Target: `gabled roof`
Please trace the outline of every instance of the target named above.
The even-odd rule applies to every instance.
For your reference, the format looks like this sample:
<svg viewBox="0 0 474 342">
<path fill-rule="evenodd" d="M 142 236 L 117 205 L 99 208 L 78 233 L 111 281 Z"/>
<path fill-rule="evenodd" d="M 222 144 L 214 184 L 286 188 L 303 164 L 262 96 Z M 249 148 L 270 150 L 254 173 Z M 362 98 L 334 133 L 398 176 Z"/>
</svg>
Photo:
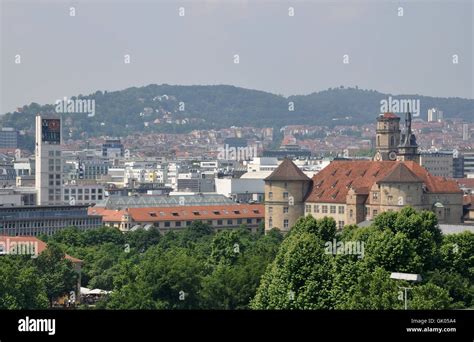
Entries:
<svg viewBox="0 0 474 342">
<path fill-rule="evenodd" d="M 313 186 L 306 199 L 307 202 L 338 203 L 345 203 L 347 194 L 350 189 L 353 189 L 357 194 L 368 195 L 370 190 L 375 183 L 386 181 L 405 183 L 408 182 L 423 182 L 426 187 L 426 191 L 430 193 L 462 193 L 455 181 L 431 175 L 427 170 L 415 162 L 411 161 L 402 162 L 398 161 L 370 161 L 364 160 L 348 161 L 338 160 L 333 162 L 313 177 Z"/>
<path fill-rule="evenodd" d="M 401 163 L 397 163 L 395 167 L 384 177 L 377 182 L 392 183 L 419 183 L 424 181 L 421 179 L 408 168 L 405 164 Z"/>
<path fill-rule="evenodd" d="M 302 171 L 289 159 L 285 158 L 282 162 L 269 176 L 264 179 L 266 181 L 310 181 L 310 178 L 305 175 L 303 171 Z"/>
</svg>

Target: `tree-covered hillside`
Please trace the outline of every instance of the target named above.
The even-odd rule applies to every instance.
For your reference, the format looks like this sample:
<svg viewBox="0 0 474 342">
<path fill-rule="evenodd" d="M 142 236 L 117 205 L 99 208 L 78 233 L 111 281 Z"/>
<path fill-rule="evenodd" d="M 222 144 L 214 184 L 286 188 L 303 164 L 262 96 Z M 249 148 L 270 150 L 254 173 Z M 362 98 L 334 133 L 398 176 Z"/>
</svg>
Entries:
<svg viewBox="0 0 474 342">
<path fill-rule="evenodd" d="M 286 125 L 299 124 L 317 125 L 360 124 L 372 122 L 382 109 L 380 101 L 390 96 L 394 99 L 420 99 L 421 118 L 426 118 L 428 108 L 437 107 L 443 110 L 446 118 L 458 117 L 472 122 L 474 115 L 474 100 L 455 98 L 437 98 L 414 95 L 393 95 L 380 93 L 375 91 L 341 87 L 310 94 L 285 97 L 265 92 L 225 85 L 203 86 L 180 86 L 164 84 L 130 88 L 115 92 L 99 91 L 85 96 L 79 95 L 70 99 L 95 100 L 95 114 L 92 118 L 85 113 L 64 113 L 64 124 L 66 131 L 71 138 L 84 138 L 103 135 L 120 136 L 140 132 L 156 132 L 177 133 L 188 132 L 194 129 L 210 129 L 237 126 L 272 127 L 278 128 Z M 39 112 L 48 113 L 55 112 L 55 104 L 40 105 L 34 103 L 24 106 L 16 112 L 6 114 L 0 118 L 0 125 L 34 132 L 34 116 Z"/>
</svg>

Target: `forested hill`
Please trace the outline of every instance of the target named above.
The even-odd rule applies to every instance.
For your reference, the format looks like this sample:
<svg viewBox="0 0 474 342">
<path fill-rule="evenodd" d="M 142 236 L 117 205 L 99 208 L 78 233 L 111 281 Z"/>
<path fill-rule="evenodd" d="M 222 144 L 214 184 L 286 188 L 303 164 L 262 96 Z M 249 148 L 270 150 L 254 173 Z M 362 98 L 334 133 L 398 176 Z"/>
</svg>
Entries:
<svg viewBox="0 0 474 342">
<path fill-rule="evenodd" d="M 292 124 L 326 125 L 347 124 L 360 124 L 372 122 L 380 111 L 380 101 L 390 96 L 394 99 L 419 99 L 421 118 L 426 119 L 428 108 L 437 107 L 444 111 L 446 118 L 463 118 L 469 121 L 474 121 L 474 100 L 455 98 L 438 98 L 413 95 L 390 95 L 371 90 L 340 87 L 310 94 L 286 97 L 265 92 L 224 85 L 202 86 L 181 86 L 164 84 L 130 88 L 115 92 L 99 91 L 89 95 L 77 95 L 81 99 L 95 99 L 95 115 L 91 117 L 84 113 L 64 113 L 65 128 L 69 131 L 72 138 L 107 135 L 120 136 L 138 132 L 188 132 L 194 129 L 210 129 L 234 126 L 279 127 Z M 7 113 L 1 117 L 1 126 L 34 131 L 34 115 L 39 112 L 47 113 L 55 111 L 55 104 L 43 105 L 32 103 L 13 113 Z M 290 102 L 294 103 L 294 110 L 289 112 Z"/>
</svg>

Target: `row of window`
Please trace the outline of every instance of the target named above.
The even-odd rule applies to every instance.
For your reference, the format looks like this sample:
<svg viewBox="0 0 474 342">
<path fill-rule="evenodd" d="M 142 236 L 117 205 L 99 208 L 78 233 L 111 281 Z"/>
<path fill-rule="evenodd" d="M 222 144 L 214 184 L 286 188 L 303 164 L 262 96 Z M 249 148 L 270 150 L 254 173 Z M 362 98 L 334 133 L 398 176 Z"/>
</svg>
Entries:
<svg viewBox="0 0 474 342">
<path fill-rule="evenodd" d="M 284 219 L 283 222 L 283 227 L 284 229 L 288 229 L 289 227 L 289 221 L 288 219 Z M 269 219 L 269 227 L 267 228 L 271 229 L 274 228 L 273 222 L 273 218 L 271 216 Z"/>
<path fill-rule="evenodd" d="M 102 188 L 97 189 L 95 188 L 88 189 L 90 188 L 81 189 L 83 188 L 78 188 L 77 191 L 78 194 L 90 194 L 88 193 L 95 194 L 96 192 L 100 194 L 104 193 Z M 64 194 L 76 194 L 76 189 L 74 188 L 70 189 L 66 188 L 65 190 L 64 188 Z"/>
<path fill-rule="evenodd" d="M 287 192 L 283 192 L 283 199 L 289 199 L 289 193 Z M 269 199 L 273 199 L 273 192 L 269 191 L 271 192 L 268 192 L 268 197 Z"/>
<path fill-rule="evenodd" d="M 286 214 L 289 212 L 289 208 L 290 207 L 286 206 L 284 207 L 283 208 L 283 213 Z M 270 215 L 273 214 L 273 207 L 268 207 L 268 211 Z"/>
<path fill-rule="evenodd" d="M 77 197 L 66 195 L 64 197 L 65 202 L 66 201 L 68 201 L 73 198 L 78 200 L 79 201 L 87 201 L 91 200 L 93 201 L 98 200 L 102 200 L 104 196 L 100 195 L 81 195 L 77 195 Z"/>
<path fill-rule="evenodd" d="M 319 213 L 328 214 L 326 213 L 334 214 L 338 213 L 339 214 L 345 214 L 345 206 L 341 205 L 338 206 L 334 205 L 320 205 L 317 204 L 313 205 L 306 205 L 306 211 L 307 213 L 311 213 L 313 209 L 314 214 L 315 213 Z"/>
<path fill-rule="evenodd" d="M 3 223 L 3 227 L 7 229 L 24 228 L 43 228 L 58 227 L 60 228 L 70 226 L 83 227 L 81 226 L 97 225 L 101 223 L 101 220 L 98 218 L 88 218 L 86 219 L 62 220 L 55 220 L 33 221 L 9 222 Z"/>
<path fill-rule="evenodd" d="M 261 222 L 261 218 L 253 219 L 249 218 L 247 219 L 236 219 L 234 223 L 234 219 L 220 220 L 207 220 L 202 222 L 207 224 L 211 226 L 226 226 L 224 225 L 230 226 L 246 224 L 258 224 Z M 162 228 L 181 227 L 191 226 L 194 221 L 165 221 L 161 222 L 155 222 L 153 225 L 158 228 Z M 134 224 L 125 223 L 123 228 L 129 228 Z"/>
</svg>

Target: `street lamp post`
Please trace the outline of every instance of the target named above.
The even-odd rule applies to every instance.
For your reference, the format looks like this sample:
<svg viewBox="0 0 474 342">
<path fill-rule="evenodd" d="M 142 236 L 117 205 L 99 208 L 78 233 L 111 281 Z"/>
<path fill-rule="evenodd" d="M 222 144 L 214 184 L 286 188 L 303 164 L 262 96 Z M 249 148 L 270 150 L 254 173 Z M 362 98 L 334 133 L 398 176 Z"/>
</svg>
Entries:
<svg viewBox="0 0 474 342">
<path fill-rule="evenodd" d="M 421 282 L 422 278 L 420 274 L 403 273 L 397 272 L 392 272 L 390 276 L 391 279 L 399 280 L 403 280 L 415 282 Z M 409 287 L 397 286 L 404 291 L 404 307 L 406 311 L 408 309 L 407 302 L 407 291 L 412 289 L 413 288 Z"/>
</svg>

